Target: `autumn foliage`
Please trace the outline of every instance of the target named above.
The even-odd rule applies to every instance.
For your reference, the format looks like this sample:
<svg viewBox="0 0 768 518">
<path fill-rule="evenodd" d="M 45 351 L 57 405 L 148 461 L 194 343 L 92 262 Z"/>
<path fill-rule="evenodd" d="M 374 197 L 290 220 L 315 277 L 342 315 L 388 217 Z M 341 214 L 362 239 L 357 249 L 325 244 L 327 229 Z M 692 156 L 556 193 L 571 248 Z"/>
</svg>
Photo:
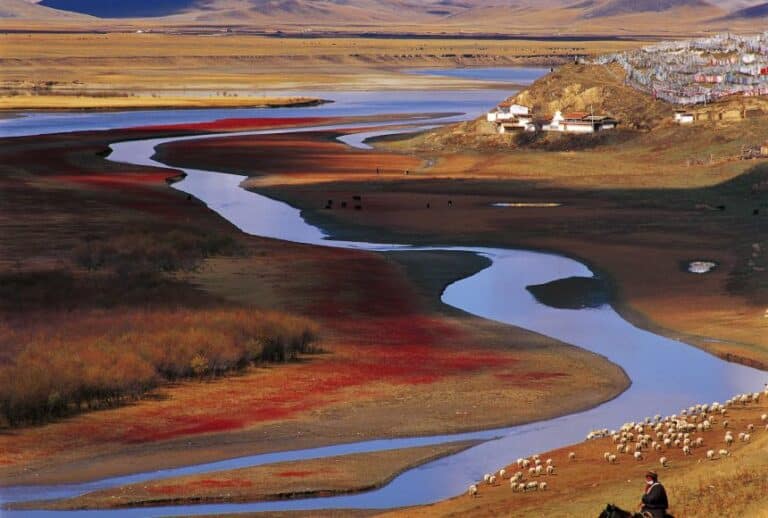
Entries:
<svg viewBox="0 0 768 518">
<path fill-rule="evenodd" d="M 19 352 L 0 366 L 0 416 L 7 426 L 40 422 L 85 410 L 112 407 L 138 398 L 160 383 L 184 378 L 217 376 L 262 361 L 289 361 L 301 354 L 317 351 L 317 335 L 311 321 L 279 313 L 240 309 L 204 309 L 200 310 L 122 310 L 118 316 L 103 309 L 54 315 L 47 326 L 33 326 L 34 332 L 0 322 L 0 345 L 14 348 Z"/>
</svg>

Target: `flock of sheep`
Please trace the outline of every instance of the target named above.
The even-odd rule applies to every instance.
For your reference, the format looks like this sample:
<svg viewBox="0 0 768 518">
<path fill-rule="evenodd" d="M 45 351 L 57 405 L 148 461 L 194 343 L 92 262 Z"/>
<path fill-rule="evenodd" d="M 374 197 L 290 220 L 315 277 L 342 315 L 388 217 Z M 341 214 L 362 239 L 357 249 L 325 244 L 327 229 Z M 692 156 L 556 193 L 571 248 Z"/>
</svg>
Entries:
<svg viewBox="0 0 768 518">
<path fill-rule="evenodd" d="M 652 453 L 660 454 L 659 463 L 663 468 L 669 467 L 669 458 L 662 453 L 678 449 L 686 456 L 693 456 L 697 450 L 704 448 L 705 444 L 704 434 L 715 431 L 717 426 L 725 430 L 723 441 L 729 449 L 736 440 L 727 417 L 729 407 L 759 402 L 761 397 L 768 398 L 768 383 L 763 393 L 738 394 L 724 403 L 700 404 L 684 409 L 678 414 L 665 417 L 657 415 L 652 418 L 646 417 L 643 421 L 626 423 L 618 430 L 599 429 L 591 431 L 585 439 L 590 440 L 610 437 L 615 445 L 615 453 L 607 450 L 603 455 L 603 460 L 611 464 L 618 464 L 620 455 L 630 455 L 635 461 L 642 461 Z M 509 474 L 510 488 L 516 492 L 543 491 L 547 489 L 547 482 L 541 481 L 539 477 L 555 474 L 555 465 L 550 457 L 543 462 L 538 454 L 528 458 L 521 458 L 516 461 L 518 471 Z M 483 481 L 469 485 L 468 493 L 472 497 L 476 497 L 482 484 L 494 486 L 507 478 L 507 469 L 501 469 L 497 472 L 484 474 Z M 731 453 L 727 448 L 706 449 L 704 459 L 715 460 L 728 457 Z M 749 443 L 756 428 L 754 424 L 749 424 L 737 436 L 739 442 Z M 768 414 L 762 414 L 760 418 L 764 429 L 768 433 Z M 568 459 L 572 462 L 576 460 L 576 452 L 569 452 Z M 526 470 L 529 480 L 525 480 Z"/>
</svg>

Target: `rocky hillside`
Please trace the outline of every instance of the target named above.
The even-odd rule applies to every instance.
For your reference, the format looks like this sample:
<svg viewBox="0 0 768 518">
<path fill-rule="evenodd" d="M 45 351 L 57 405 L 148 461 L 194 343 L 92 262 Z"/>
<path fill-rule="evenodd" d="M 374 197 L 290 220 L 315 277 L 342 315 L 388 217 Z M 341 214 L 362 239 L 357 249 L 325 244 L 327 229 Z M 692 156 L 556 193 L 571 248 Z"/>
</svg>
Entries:
<svg viewBox="0 0 768 518">
<path fill-rule="evenodd" d="M 561 67 L 533 83 L 529 88 L 508 99 L 530 108 L 538 121 L 547 121 L 557 111 L 567 112 L 582 111 L 611 116 L 619 120 L 620 130 L 590 137 L 544 134 L 535 137 L 525 136 L 498 135 L 494 124 L 487 122 L 484 116 L 472 121 L 443 128 L 415 137 L 411 144 L 423 149 L 441 150 L 460 149 L 483 149 L 514 146 L 534 146 L 552 149 L 573 149 L 625 140 L 640 131 L 649 130 L 667 121 L 672 114 L 674 107 L 625 85 L 622 68 L 611 66 L 570 64 Z"/>
<path fill-rule="evenodd" d="M 622 126 L 634 129 L 648 129 L 658 124 L 666 116 L 670 115 L 671 105 L 653 98 L 624 84 L 624 72 L 619 66 L 585 65 L 576 65 L 570 64 L 562 67 L 538 80 L 525 90 L 513 98 L 515 102 L 529 107 L 537 117 L 549 117 L 557 111 L 567 112 L 578 111 L 594 112 L 596 114 L 613 116 L 621 122 Z"/>
</svg>

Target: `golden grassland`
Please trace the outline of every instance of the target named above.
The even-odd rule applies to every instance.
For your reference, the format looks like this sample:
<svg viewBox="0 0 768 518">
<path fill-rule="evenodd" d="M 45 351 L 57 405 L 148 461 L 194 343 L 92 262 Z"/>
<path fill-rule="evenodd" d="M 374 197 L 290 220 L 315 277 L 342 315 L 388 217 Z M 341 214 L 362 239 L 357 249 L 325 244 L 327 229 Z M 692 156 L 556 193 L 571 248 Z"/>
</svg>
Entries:
<svg viewBox="0 0 768 518">
<path fill-rule="evenodd" d="M 277 499 L 328 496 L 358 492 L 381 487 L 406 470 L 442 457 L 456 453 L 476 444 L 470 441 L 437 445 L 339 456 L 271 464 L 262 466 L 143 482 L 85 494 L 71 499 L 45 503 L 35 502 L 22 506 L 28 509 L 40 508 L 60 510 L 83 509 L 101 509 L 123 507 L 172 505 L 195 503 L 234 502 L 248 502 Z"/>
<path fill-rule="evenodd" d="M 68 107 L 67 96 L 74 95 L 73 107 L 122 107 L 135 105 L 166 106 L 172 100 L 182 106 L 237 106 L 257 104 L 263 95 L 281 96 L 277 91 L 350 89 L 355 90 L 406 88 L 413 89 L 464 88 L 479 82 L 406 74 L 401 69 L 416 67 L 492 66 L 560 63 L 576 54 L 591 55 L 639 46 L 640 42 L 601 41 L 567 42 L 444 39 L 312 38 L 278 38 L 259 36 L 204 36 L 153 34 L 111 33 L 107 34 L 1 34 L 0 39 L 2 74 L 0 78 L 0 108 Z"/>
<path fill-rule="evenodd" d="M 656 470 L 668 493 L 671 514 L 677 517 L 690 518 L 717 516 L 762 518 L 768 515 L 768 431 L 760 417 L 768 410 L 764 400 L 761 404 L 729 409 L 727 417 L 718 419 L 712 431 L 698 434 L 704 438 L 704 446 L 693 450 L 692 455 L 686 457 L 680 448 L 665 449 L 661 452 L 644 452 L 644 460 L 636 461 L 628 454 L 619 455 L 618 464 L 608 464 L 603 457 L 604 452 L 615 453 L 616 447 L 610 438 L 588 441 L 541 454 L 542 459 L 552 458 L 556 467 L 554 475 L 533 478 L 547 482 L 547 490 L 525 493 L 512 492 L 506 479 L 494 486 L 479 483 L 479 495 L 476 499 L 463 495 L 432 505 L 395 511 L 381 516 L 499 516 L 503 515 L 569 517 L 597 516 L 609 502 L 629 511 L 635 511 L 644 487 L 644 473 L 650 469 Z M 738 440 L 738 432 L 745 431 L 749 423 L 756 426 L 748 444 Z M 737 439 L 731 448 L 724 443 L 724 420 Z M 724 458 L 718 453 L 714 460 L 707 460 L 706 451 L 728 449 L 730 454 Z M 668 468 L 663 468 L 658 460 L 664 455 L 668 460 Z M 506 468 L 512 475 L 520 469 L 514 464 Z M 574 462 L 567 459 L 570 452 L 577 454 Z M 532 479 L 526 472 L 525 481 Z"/>
</svg>

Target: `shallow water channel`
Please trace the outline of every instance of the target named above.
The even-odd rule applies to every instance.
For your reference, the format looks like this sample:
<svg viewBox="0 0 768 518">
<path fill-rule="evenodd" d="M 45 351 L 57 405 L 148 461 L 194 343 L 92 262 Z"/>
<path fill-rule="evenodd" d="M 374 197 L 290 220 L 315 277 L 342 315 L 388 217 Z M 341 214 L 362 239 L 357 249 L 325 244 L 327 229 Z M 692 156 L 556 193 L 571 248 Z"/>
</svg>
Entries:
<svg viewBox="0 0 768 518">
<path fill-rule="evenodd" d="M 600 354 L 622 367 L 633 382 L 630 388 L 613 400 L 586 411 L 526 425 L 460 434 L 361 442 L 303 450 L 272 453 L 72 485 L 0 488 L 0 500 L 7 502 L 67 497 L 98 489 L 159 478 L 295 460 L 474 439 L 486 440 L 475 447 L 407 471 L 380 489 L 354 495 L 258 503 L 201 505 L 94 511 L 50 512 L 46 511 L 2 512 L 2 516 L 159 516 L 331 508 L 387 508 L 430 503 L 461 493 L 470 482 L 514 459 L 580 441 L 592 428 L 617 427 L 624 422 L 658 414 L 670 414 L 696 403 L 722 402 L 737 392 L 758 390 L 768 378 L 765 372 L 721 360 L 697 348 L 642 330 L 625 321 L 611 306 L 577 310 L 551 308 L 539 303 L 525 287 L 574 276 L 593 277 L 593 273 L 579 261 L 558 255 L 514 249 L 444 246 L 427 249 L 476 253 L 492 260 L 490 267 L 450 285 L 441 296 L 445 303 L 470 313 L 530 330 Z M 299 210 L 284 203 L 241 188 L 242 176 L 212 171 L 183 169 L 188 177 L 173 186 L 196 197 L 246 233 L 314 245 L 383 251 L 426 250 L 401 244 L 336 241 L 303 219 Z M 160 165 L 152 159 L 156 145 L 186 139 L 210 139 L 236 135 L 228 134 L 124 142 L 113 145 L 110 160 L 143 165 Z M 351 127 L 347 125 L 248 132 L 238 134 L 265 134 Z M 352 136 L 346 140 L 351 145 L 365 146 L 361 138 Z M 382 123 L 374 123 L 378 135 Z M 425 121 L 425 125 L 441 121 Z"/>
</svg>

